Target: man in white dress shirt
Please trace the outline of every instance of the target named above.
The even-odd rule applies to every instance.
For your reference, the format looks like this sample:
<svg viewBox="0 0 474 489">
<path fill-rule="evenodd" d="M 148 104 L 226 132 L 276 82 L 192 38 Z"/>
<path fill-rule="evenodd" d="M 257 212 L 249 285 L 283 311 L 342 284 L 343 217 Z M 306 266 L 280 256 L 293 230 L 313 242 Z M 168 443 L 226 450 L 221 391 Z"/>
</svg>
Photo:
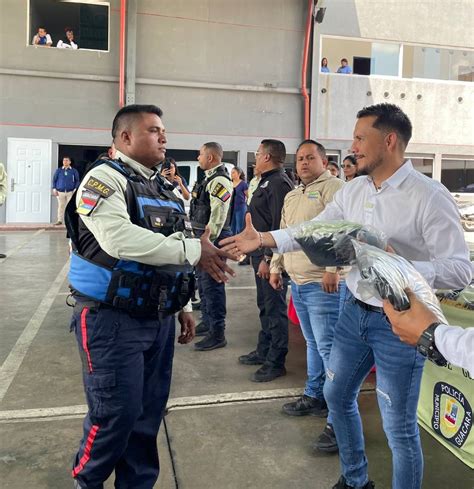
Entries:
<svg viewBox="0 0 474 489">
<path fill-rule="evenodd" d="M 411 122 L 400 108 L 391 104 L 379 104 L 362 109 L 357 115 L 351 151 L 357 159 L 359 174 L 366 175 L 354 179 L 335 194 L 334 199 L 314 221 L 345 220 L 373 226 L 386 234 L 392 249 L 410 261 L 433 288 L 461 289 L 470 282 L 472 271 L 456 204 L 444 186 L 414 170 L 411 160 L 404 160 L 404 153 L 412 133 Z M 329 361 L 324 394 L 334 418 L 333 423 L 340 452 L 341 477 L 333 489 L 371 489 L 376 486 L 369 480 L 362 427 L 357 401 L 360 386 L 375 362 L 377 369 L 377 395 L 385 432 L 392 452 L 393 468 L 392 489 L 420 489 L 423 475 L 423 460 L 416 413 L 424 359 L 413 347 L 404 343 L 394 334 L 382 308 L 382 303 L 376 299 L 362 301 L 357 293 L 358 272 L 355 266 L 345 280 L 349 291 L 345 306 L 335 329 L 334 341 Z M 224 249 L 234 254 L 247 253 L 258 247 L 274 247 L 281 253 L 301 249 L 294 238 L 295 229 L 289 228 L 268 233 L 256 233 L 247 215 L 247 225 L 242 234 L 223 240 Z"/>
</svg>

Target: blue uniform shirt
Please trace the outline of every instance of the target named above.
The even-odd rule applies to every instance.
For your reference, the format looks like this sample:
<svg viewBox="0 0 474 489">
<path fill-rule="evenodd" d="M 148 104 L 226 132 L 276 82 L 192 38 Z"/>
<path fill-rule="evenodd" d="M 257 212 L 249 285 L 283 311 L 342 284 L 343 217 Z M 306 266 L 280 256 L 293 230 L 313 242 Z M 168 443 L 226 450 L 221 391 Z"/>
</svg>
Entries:
<svg viewBox="0 0 474 489">
<path fill-rule="evenodd" d="M 321 72 L 329 73 L 330 71 L 328 67 L 326 66 L 322 66 L 321 68 Z"/>
<path fill-rule="evenodd" d="M 67 168 L 61 167 L 56 170 L 54 174 L 52 188 L 60 192 L 68 192 L 73 191 L 78 188 L 80 183 L 80 179 L 79 174 L 77 170 L 71 167 Z"/>
<path fill-rule="evenodd" d="M 342 67 L 342 66 L 338 68 L 337 73 L 348 74 L 352 74 L 352 70 L 350 66 L 346 65 L 348 66 Z"/>
</svg>

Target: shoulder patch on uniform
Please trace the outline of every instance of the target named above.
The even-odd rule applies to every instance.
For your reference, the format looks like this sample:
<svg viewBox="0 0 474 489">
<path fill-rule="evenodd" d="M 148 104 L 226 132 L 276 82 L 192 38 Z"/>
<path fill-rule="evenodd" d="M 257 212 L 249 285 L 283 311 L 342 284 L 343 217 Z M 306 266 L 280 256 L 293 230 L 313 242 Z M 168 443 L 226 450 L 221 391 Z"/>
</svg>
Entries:
<svg viewBox="0 0 474 489">
<path fill-rule="evenodd" d="M 116 191 L 101 181 L 94 177 L 90 175 L 87 182 L 83 187 L 101 195 L 102 197 L 107 198 L 111 196 Z"/>
<path fill-rule="evenodd" d="M 81 215 L 88 216 L 90 215 L 97 205 L 102 195 L 94 191 L 87 190 L 83 190 L 76 212 Z"/>
<path fill-rule="evenodd" d="M 222 201 L 222 202 L 226 202 L 227 201 L 231 198 L 231 194 L 225 187 L 225 186 L 220 183 L 217 183 L 211 193 L 212 196 L 216 197 Z"/>
<path fill-rule="evenodd" d="M 261 185 L 260 184 L 260 188 L 267 188 L 269 184 L 269 181 L 268 180 Z"/>
</svg>

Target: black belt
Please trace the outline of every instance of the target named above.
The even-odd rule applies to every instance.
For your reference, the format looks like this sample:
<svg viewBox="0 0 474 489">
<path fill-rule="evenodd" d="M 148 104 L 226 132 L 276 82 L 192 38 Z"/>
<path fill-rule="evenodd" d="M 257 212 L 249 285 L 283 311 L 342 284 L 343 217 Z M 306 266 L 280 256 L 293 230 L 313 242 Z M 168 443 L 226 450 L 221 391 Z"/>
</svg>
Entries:
<svg viewBox="0 0 474 489">
<path fill-rule="evenodd" d="M 367 311 L 381 313 L 383 314 L 384 312 L 383 308 L 381 307 L 371 305 L 364 302 L 354 297 L 355 302 L 363 309 Z"/>
</svg>

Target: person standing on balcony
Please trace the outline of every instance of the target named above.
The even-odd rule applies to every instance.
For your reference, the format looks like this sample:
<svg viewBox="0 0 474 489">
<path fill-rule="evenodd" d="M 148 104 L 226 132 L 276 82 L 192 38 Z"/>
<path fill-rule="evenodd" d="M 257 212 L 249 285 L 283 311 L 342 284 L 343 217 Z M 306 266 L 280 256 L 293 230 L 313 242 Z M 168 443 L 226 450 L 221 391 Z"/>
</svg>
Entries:
<svg viewBox="0 0 474 489">
<path fill-rule="evenodd" d="M 56 47 L 58 48 L 65 49 L 70 49 L 77 50 L 78 46 L 74 39 L 74 33 L 72 29 L 73 28 L 67 27 L 65 29 L 65 36 L 64 38 L 59 40 Z"/>
<path fill-rule="evenodd" d="M 74 192 L 80 186 L 80 177 L 78 171 L 71 166 L 71 157 L 67 156 L 63 158 L 63 165 L 55 171 L 53 178 L 53 195 L 57 197 L 58 205 L 58 212 L 56 225 L 61 225 L 64 220 L 64 215 L 65 209 Z"/>
<path fill-rule="evenodd" d="M 38 27 L 38 31 L 33 38 L 32 43 L 34 45 L 47 47 L 51 47 L 52 45 L 52 40 L 51 35 L 47 33 L 46 28 L 42 27 Z"/>
<path fill-rule="evenodd" d="M 341 66 L 338 68 L 337 73 L 344 74 L 352 74 L 352 70 L 350 66 L 348 65 L 348 61 L 346 58 L 342 58 L 341 61 Z"/>
<path fill-rule="evenodd" d="M 328 62 L 327 58 L 323 58 L 321 61 L 321 70 L 319 70 L 323 73 L 330 73 L 329 67 L 328 66 Z"/>
</svg>

